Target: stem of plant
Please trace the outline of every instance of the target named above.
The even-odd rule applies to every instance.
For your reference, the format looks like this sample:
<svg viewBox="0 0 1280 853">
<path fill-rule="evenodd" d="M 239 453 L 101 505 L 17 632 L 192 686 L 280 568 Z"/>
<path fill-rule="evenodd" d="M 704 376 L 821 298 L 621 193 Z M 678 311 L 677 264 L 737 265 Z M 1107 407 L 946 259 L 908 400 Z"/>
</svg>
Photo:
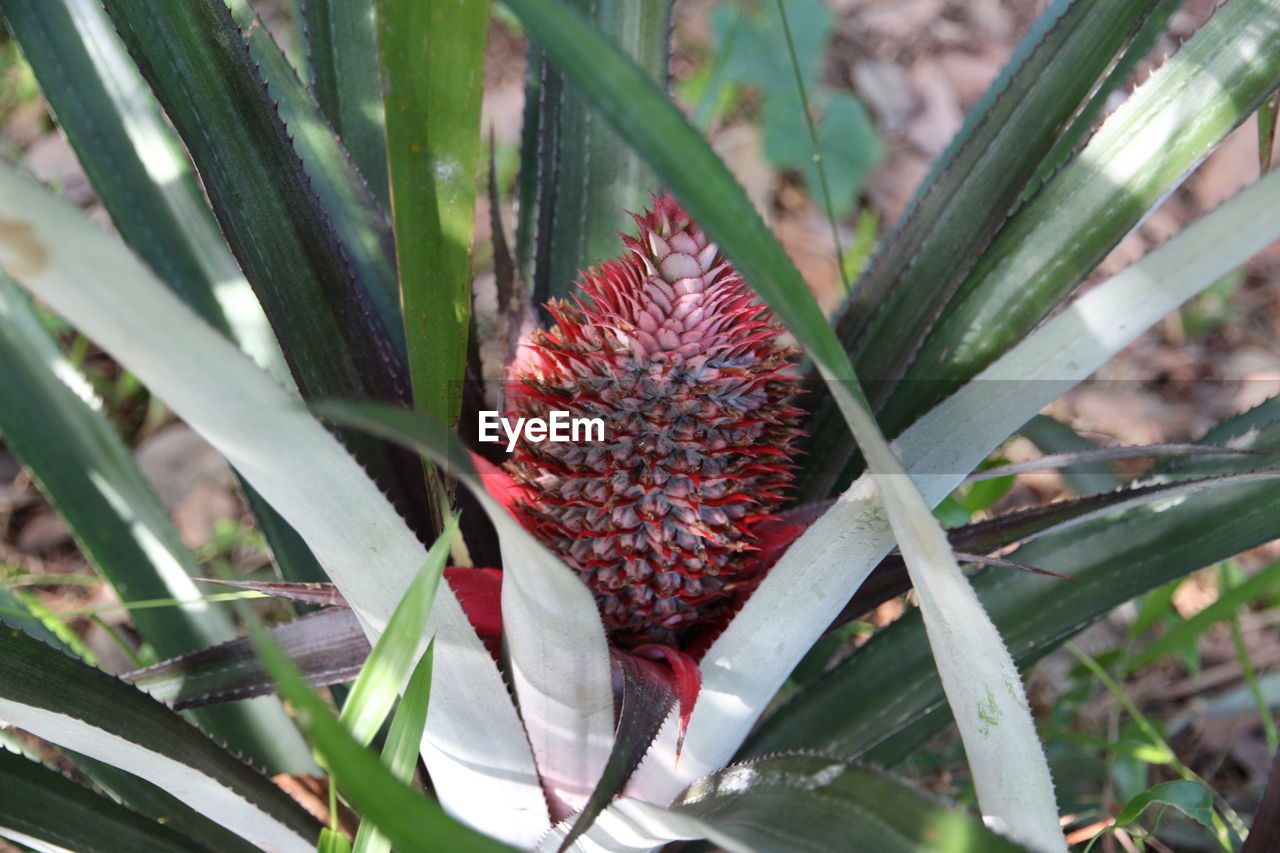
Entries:
<svg viewBox="0 0 1280 853">
<path fill-rule="evenodd" d="M 1218 841 L 1225 851 L 1234 851 L 1227 825 L 1242 839 L 1247 837 L 1248 831 L 1238 814 L 1198 774 L 1179 760 L 1155 725 L 1138 709 L 1105 669 L 1073 643 L 1067 643 L 1066 647 L 1077 659 L 1097 677 L 1143 732 L 1151 741 L 1164 749 L 1170 757 L 1170 766 L 1185 780 L 1199 783 L 1211 792 L 1217 807 L 1214 813 L 1214 823 Z"/>
<path fill-rule="evenodd" d="M 821 149 L 789 24 L 782 0 L 775 0 L 782 24 L 792 68 L 801 102 L 806 125 L 814 151 L 813 157 L 818 172 L 824 205 L 831 230 L 838 272 L 844 279 L 844 262 L 837 222 Z"/>
</svg>

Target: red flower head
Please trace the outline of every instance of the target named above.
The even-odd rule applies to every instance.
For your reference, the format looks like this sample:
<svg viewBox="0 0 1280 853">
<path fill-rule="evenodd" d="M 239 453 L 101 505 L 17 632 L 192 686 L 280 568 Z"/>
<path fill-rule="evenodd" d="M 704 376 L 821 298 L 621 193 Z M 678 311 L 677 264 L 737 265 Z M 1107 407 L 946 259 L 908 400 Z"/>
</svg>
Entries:
<svg viewBox="0 0 1280 853">
<path fill-rule="evenodd" d="M 759 577 L 758 526 L 777 508 L 790 481 L 798 411 L 785 401 L 797 391 L 798 380 L 787 371 L 794 352 L 779 342 L 782 330 L 769 309 L 756 302 L 749 287 L 671 196 L 655 199 L 652 211 L 636 217 L 638 237 L 623 237 L 626 255 L 583 274 L 580 297 L 548 304 L 556 325 L 533 334 L 517 358 L 507 390 L 509 416 L 548 419 L 553 410 L 604 421 L 604 441 L 533 442 L 521 437 L 507 466 L 521 489 L 514 510 L 528 528 L 578 572 L 593 592 L 612 640 L 625 648 L 645 643 L 681 644 L 693 629 L 724 621 L 734 602 Z"/>
</svg>

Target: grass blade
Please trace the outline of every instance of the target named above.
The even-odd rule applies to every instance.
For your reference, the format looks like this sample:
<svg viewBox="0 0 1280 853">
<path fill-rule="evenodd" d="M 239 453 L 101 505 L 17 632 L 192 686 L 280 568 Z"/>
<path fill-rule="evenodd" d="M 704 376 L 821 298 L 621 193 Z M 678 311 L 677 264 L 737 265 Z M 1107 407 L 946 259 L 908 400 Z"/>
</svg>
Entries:
<svg viewBox="0 0 1280 853">
<path fill-rule="evenodd" d="M 393 719 L 382 754 L 382 760 L 394 777 L 405 783 L 412 782 L 418 756 L 418 746 L 421 742 L 429 705 L 428 700 L 432 669 L 433 647 L 430 643 L 414 668 Z M 354 853 L 390 853 L 390 840 L 371 824 L 362 823 L 356 835 Z"/>
<path fill-rule="evenodd" d="M 1236 586 L 1222 591 L 1212 604 L 1193 616 L 1180 622 L 1125 661 L 1125 671 L 1132 672 L 1174 652 L 1192 642 L 1214 623 L 1233 618 L 1239 608 L 1262 595 L 1273 591 L 1280 580 L 1280 564 L 1273 564 Z"/>
<path fill-rule="evenodd" d="M 40 186 L 0 163 L 0 265 L 107 351 L 216 447 L 301 535 L 373 637 L 380 633 L 401 597 L 411 570 L 423 564 L 425 550 L 375 485 L 342 446 L 284 390 L 181 304 L 123 245 Z M 438 651 L 431 709 L 423 755 L 450 812 L 516 843 L 531 843 L 546 829 L 545 804 L 525 734 L 498 670 L 448 589 L 439 594 L 432 618 Z"/>
<path fill-rule="evenodd" d="M 488 0 L 375 0 L 380 62 L 385 98 L 387 148 L 405 333 L 416 408 L 448 426 L 456 423 L 459 414 L 471 303 L 471 260 L 477 171 L 482 164 L 479 123 L 489 6 Z"/>
<path fill-rule="evenodd" d="M 389 838 L 402 853 L 433 853 L 441 848 L 462 853 L 486 853 L 509 850 L 505 845 L 478 833 L 448 817 L 439 805 L 391 774 L 390 770 L 350 735 L 335 715 L 305 683 L 284 655 L 264 633 L 258 633 L 256 640 L 263 663 L 277 681 L 281 692 L 296 708 L 300 724 L 351 802 Z"/>
<path fill-rule="evenodd" d="M 341 721 L 359 743 L 366 746 L 377 733 L 416 664 L 417 650 L 423 643 L 424 631 L 441 575 L 458 529 L 457 515 L 446 524 L 440 536 L 428 552 L 424 563 L 388 622 L 387 627 L 374 646 L 342 710 Z"/>
</svg>

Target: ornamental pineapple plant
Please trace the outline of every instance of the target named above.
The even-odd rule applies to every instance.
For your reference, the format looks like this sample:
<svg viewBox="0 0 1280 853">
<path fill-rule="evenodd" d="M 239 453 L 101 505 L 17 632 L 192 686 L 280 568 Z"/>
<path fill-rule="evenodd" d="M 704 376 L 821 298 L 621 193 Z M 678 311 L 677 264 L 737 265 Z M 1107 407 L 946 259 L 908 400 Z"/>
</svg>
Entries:
<svg viewBox="0 0 1280 853">
<path fill-rule="evenodd" d="M 485 0 L 307 0 L 304 52 L 284 54 L 248 0 L 0 0 L 3 15 L 117 228 L 113 235 L 0 159 L 0 429 L 124 603 L 177 600 L 183 608 L 139 608 L 132 622 L 169 674 L 141 690 L 92 667 L 7 600 L 0 637 L 0 720 L 63 748 L 93 789 L 32 757 L 0 751 L 0 835 L 40 849 L 218 851 L 343 849 L 341 824 L 322 825 L 237 753 L 274 773 L 321 776 L 361 814 L 356 850 L 642 850 L 705 838 L 733 850 L 953 848 L 1063 852 L 1062 812 L 1077 825 L 1109 826 L 1118 810 L 1073 800 L 1071 780 L 1050 778 L 1016 672 L 1126 600 L 1275 537 L 1280 475 L 1267 455 L 1165 464 L 1162 480 L 956 528 L 946 543 L 924 500 L 935 507 L 1010 436 L 1139 333 L 1279 236 L 1280 175 L 1266 177 L 1135 266 L 1064 305 L 1100 259 L 1219 142 L 1280 87 L 1280 0 L 1230 0 L 1098 128 L 1096 119 L 1173 4 L 1054 0 L 828 322 L 774 234 L 664 86 L 670 49 L 667 0 L 503 0 L 532 44 L 514 256 L 505 260 L 553 315 L 508 371 L 510 413 L 530 417 L 561 409 L 608 422 L 604 446 L 519 445 L 495 504 L 463 510 L 456 547 L 449 490 L 428 490 L 421 465 L 395 466 L 382 439 L 415 446 L 481 494 L 462 445 L 480 388 L 468 362 L 475 193 L 484 161 L 479 122 L 490 6 Z M 238 622 L 201 597 L 201 568 L 36 312 L 9 276 L 105 351 L 223 454 L 242 476 L 274 562 L 260 589 L 327 607 L 268 630 L 315 687 L 362 676 L 337 715 L 276 656 L 267 679 Z M 902 767 L 955 716 L 982 818 L 877 770 Z M 1274 397 L 1201 441 L 1280 449 L 1280 398 Z M 914 584 L 921 605 L 863 643 L 831 631 Z M 1018 561 L 1074 576 L 1071 582 L 991 568 L 969 581 L 947 551 L 963 542 L 965 563 L 1018 545 Z M 624 215 L 652 187 L 665 187 L 618 259 L 591 269 L 571 296 L 572 273 L 609 254 Z M 856 378 L 879 380 L 874 404 L 896 447 L 855 455 L 851 432 L 874 433 Z M 799 399 L 783 324 L 830 385 Z M 384 399 L 408 374 L 416 411 L 331 401 Z M 207 709 L 222 697 L 272 693 L 276 685 L 296 714 L 272 697 Z M 1257 820 L 1251 849 L 1276 849 L 1276 827 Z M 1280 777 L 1257 814 L 1280 814 Z M 382 760 L 365 749 L 391 716 Z M 885 517 L 889 486 L 910 529 Z M 753 4 L 781 18 L 803 4 Z M 1214 802 L 1237 839 L 1245 823 Z"/>
<path fill-rule="evenodd" d="M 635 217 L 639 235 L 623 237 L 626 253 L 583 274 L 580 297 L 550 302 L 553 327 L 535 332 L 517 354 L 506 402 L 518 417 L 546 417 L 556 409 L 605 422 L 605 441 L 583 443 L 518 441 L 508 466 L 521 491 L 514 508 L 526 526 L 576 570 L 594 594 L 613 641 L 624 646 L 653 642 L 669 645 L 725 618 L 761 573 L 759 524 L 771 520 L 791 479 L 799 410 L 789 404 L 799 382 L 790 368 L 794 351 L 780 341 L 784 329 L 672 195 L 655 198 L 652 209 Z"/>
</svg>

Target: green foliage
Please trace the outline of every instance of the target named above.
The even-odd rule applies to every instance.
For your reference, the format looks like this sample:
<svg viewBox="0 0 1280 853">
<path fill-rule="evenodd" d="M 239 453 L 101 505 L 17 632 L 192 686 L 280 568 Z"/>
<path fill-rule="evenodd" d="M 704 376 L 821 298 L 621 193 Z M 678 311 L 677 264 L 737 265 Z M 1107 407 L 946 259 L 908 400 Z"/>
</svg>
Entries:
<svg viewBox="0 0 1280 853">
<path fill-rule="evenodd" d="M 401 302 L 415 406 L 438 421 L 452 426 L 458 419 L 471 310 L 471 244 L 481 147 L 479 120 L 483 81 L 483 62 L 489 3 L 485 0 L 417 2 L 413 0 L 378 0 L 374 3 L 386 120 L 386 142 L 390 158 L 390 199 L 396 233 L 413 237 L 396 242 Z"/>
<path fill-rule="evenodd" d="M 742 89 L 756 92 L 765 156 L 776 167 L 800 173 L 812 196 L 821 202 L 821 186 L 810 137 L 803 131 L 806 110 L 800 96 L 777 6 L 771 2 L 728 2 L 717 5 L 712 12 L 714 43 L 709 63 L 683 94 L 698 103 L 698 123 L 704 127 L 711 112 L 726 113 L 740 102 Z M 792 0 L 784 6 L 800 65 L 800 77 L 814 113 L 818 141 L 836 215 L 842 218 L 854 208 L 864 178 L 881 157 L 881 146 L 866 108 L 853 93 L 823 84 L 820 70 L 833 27 L 832 14 L 820 0 Z"/>
<path fill-rule="evenodd" d="M 202 730 L 125 683 L 10 628 L 0 629 L 0 717 L 60 746 L 94 791 L 31 761 L 0 753 L 0 834 L 71 849 L 407 851 L 528 849 L 578 830 L 607 850 L 704 839 L 729 849 L 1021 850 L 966 811 L 974 804 L 1037 849 L 1062 849 L 1057 813 L 1092 809 L 1083 795 L 1107 778 L 1129 834 L 1160 833 L 1178 811 L 1228 850 L 1244 836 L 1244 822 L 1173 749 L 1169 732 L 1125 694 L 1123 677 L 1172 655 L 1192 672 L 1209 629 L 1229 629 L 1244 682 L 1235 699 L 1269 720 L 1269 680 L 1254 673 L 1241 633 L 1241 609 L 1280 596 L 1280 567 L 1247 575 L 1222 564 L 1216 602 L 1186 620 L 1172 607 L 1174 586 L 1189 573 L 1275 537 L 1280 475 L 1271 456 L 1185 456 L 1158 463 L 1147 484 L 1119 493 L 1107 462 L 1068 465 L 1063 477 L 1085 499 L 968 524 L 1000 506 L 1013 477 L 959 484 L 1017 428 L 1047 453 L 1082 449 L 1089 441 L 1035 412 L 1131 340 L 1137 301 L 1165 307 L 1208 288 L 1181 313 L 1188 333 L 1203 336 L 1236 320 L 1225 301 L 1240 276 L 1221 277 L 1278 232 L 1273 175 L 1065 310 L 1057 310 L 1103 255 L 1218 142 L 1260 104 L 1260 144 L 1274 131 L 1278 0 L 1231 0 L 1093 136 L 1093 120 L 1170 18 L 1174 0 L 1059 0 L 1049 6 L 870 262 L 879 221 L 864 213 L 841 271 L 861 281 L 829 325 L 798 272 L 721 161 L 663 90 L 670 6 L 666 0 L 509 0 L 497 13 L 532 40 L 524 138 L 503 169 L 521 166 L 517 265 L 537 297 L 561 294 L 660 178 L 802 343 L 829 387 L 810 396 L 802 494 L 824 498 L 858 471 L 851 430 L 873 467 L 784 554 L 701 660 L 702 687 L 682 750 L 658 710 L 615 709 L 613 662 L 592 599 L 577 577 L 502 508 L 499 485 L 450 432 L 467 388 L 479 123 L 489 3 L 307 0 L 306 67 L 298 74 L 246 0 L 154 4 L 133 0 L 0 0 L 0 8 L 125 244 L 0 162 L 0 418 L 8 448 L 22 459 L 134 618 L 141 644 L 117 636 L 130 655 L 180 655 L 228 639 L 199 670 L 171 663 L 135 680 L 178 702 L 216 668 L 221 694 L 268 684 L 227 615 L 208 605 L 246 594 L 191 595 L 190 576 L 244 546 L 271 550 L 281 575 L 334 581 L 324 601 L 349 605 L 257 633 L 261 654 L 330 779 L 363 819 L 353 847 L 203 732 L 237 738 L 260 763 L 303 745 L 277 706 L 259 702 L 201 715 Z M 698 126 L 746 112 L 761 122 L 766 157 L 820 195 L 819 153 L 837 216 L 848 213 L 880 148 L 861 103 L 821 75 L 834 18 L 820 0 L 718 4 L 710 57 L 685 88 Z M 240 472 L 259 528 L 225 524 L 201 555 L 186 552 L 108 418 L 128 407 L 134 422 L 163 416 L 160 400 L 204 435 Z M 1062 808 L 992 808 L 991 792 L 1043 766 L 1012 662 L 1025 669 L 1106 612 L 1138 595 L 1137 619 L 1117 646 L 1083 656 L 1042 724 Z M 453 487 L 470 489 L 495 527 L 503 559 L 501 653 L 486 647 L 464 612 L 468 590 L 439 582 L 446 563 L 486 544 L 470 511 L 457 542 Z M 896 539 L 922 606 L 880 631 L 857 621 L 824 633 Z M 5 570 L 2 618 L 90 660 L 90 647 L 31 588 L 47 578 Z M 962 760 L 956 743 L 936 741 L 956 708 L 974 792 L 945 805 L 858 761 L 951 774 Z M 960 541 L 1018 549 L 1014 560 L 1076 576 L 1071 581 L 987 567 L 967 586 L 926 503 Z M 369 657 L 340 715 L 305 684 L 271 636 L 315 676 L 340 653 Z M 1280 403 L 1274 400 L 1211 431 L 1204 443 L 1280 450 Z M 14 43 L 0 42 L 0 115 L 35 96 Z M 93 398 L 79 373 L 91 338 L 123 367 Z M 1078 714 L 1102 684 L 1114 699 L 1115 732 L 1085 731 Z M 457 483 L 437 483 L 389 442 L 404 443 L 450 469 Z M 67 319 L 55 325 L 68 357 L 10 276 Z M 903 439 L 887 447 L 857 382 L 861 374 L 890 434 Z M 1018 716 L 1026 737 L 972 738 Z M 301 653 L 305 630 L 326 631 L 319 659 Z M 987 369 L 1028 384 L 968 381 Z M 991 765 L 1012 743 L 1028 760 Z M 425 760 L 434 797 L 414 779 Z"/>
<path fill-rule="evenodd" d="M 510 849 L 448 818 L 437 804 L 393 775 L 391 771 L 357 741 L 319 697 L 307 686 L 289 661 L 264 633 L 258 632 L 256 642 L 264 663 L 276 679 L 282 695 L 295 706 L 299 725 L 314 745 L 321 759 L 343 786 L 346 795 L 401 852 L 408 853 L 428 853 L 442 848 L 463 853 L 492 853 Z"/>
<path fill-rule="evenodd" d="M 1155 804 L 1172 806 L 1207 828 L 1211 828 L 1213 814 L 1212 795 L 1208 788 L 1198 782 L 1184 781 L 1171 781 L 1154 786 L 1129 800 L 1116 818 L 1116 823 L 1122 827 L 1134 823 L 1145 810 Z"/>
</svg>

